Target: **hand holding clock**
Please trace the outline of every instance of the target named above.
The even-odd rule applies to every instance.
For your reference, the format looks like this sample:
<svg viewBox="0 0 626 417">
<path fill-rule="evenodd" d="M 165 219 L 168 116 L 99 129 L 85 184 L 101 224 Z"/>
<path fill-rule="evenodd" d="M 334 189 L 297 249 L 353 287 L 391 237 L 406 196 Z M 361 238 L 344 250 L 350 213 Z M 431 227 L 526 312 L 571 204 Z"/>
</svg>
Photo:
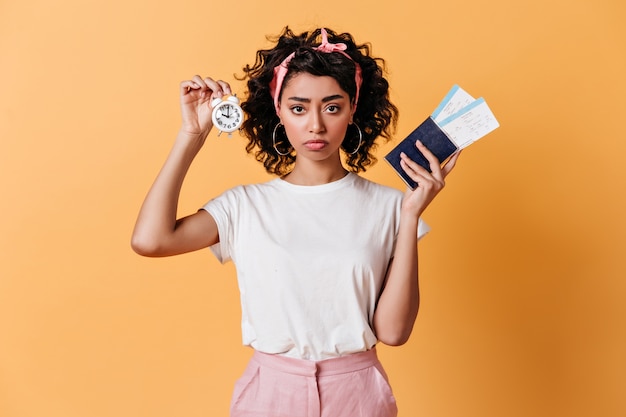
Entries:
<svg viewBox="0 0 626 417">
<path fill-rule="evenodd" d="M 214 123 L 212 119 L 213 108 L 216 106 L 212 104 L 212 100 L 231 94 L 231 90 L 230 86 L 227 82 L 220 80 L 216 81 L 209 77 L 202 78 L 198 74 L 191 79 L 181 82 L 180 87 L 180 96 L 182 120 L 182 124 L 181 131 L 195 135 L 201 135 L 206 137 L 212 128 Z"/>
</svg>

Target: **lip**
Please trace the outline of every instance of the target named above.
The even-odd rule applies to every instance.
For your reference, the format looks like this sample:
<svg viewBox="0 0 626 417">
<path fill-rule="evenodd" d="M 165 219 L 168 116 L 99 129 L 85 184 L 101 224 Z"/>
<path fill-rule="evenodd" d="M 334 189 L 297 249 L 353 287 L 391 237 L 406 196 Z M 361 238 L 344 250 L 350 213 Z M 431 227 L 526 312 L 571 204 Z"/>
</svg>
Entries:
<svg viewBox="0 0 626 417">
<path fill-rule="evenodd" d="M 320 139 L 315 139 L 307 141 L 304 143 L 304 147 L 309 150 L 314 150 L 314 151 L 323 149 L 324 148 L 328 145 L 328 142 Z"/>
</svg>

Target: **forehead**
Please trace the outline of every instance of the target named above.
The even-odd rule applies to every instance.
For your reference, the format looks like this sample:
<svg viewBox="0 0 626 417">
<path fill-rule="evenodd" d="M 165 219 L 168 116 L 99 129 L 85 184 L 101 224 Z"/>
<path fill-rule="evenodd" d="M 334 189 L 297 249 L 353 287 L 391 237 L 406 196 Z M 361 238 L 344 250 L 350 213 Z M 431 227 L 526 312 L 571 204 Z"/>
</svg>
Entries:
<svg viewBox="0 0 626 417">
<path fill-rule="evenodd" d="M 326 97 L 330 95 L 342 95 L 348 97 L 348 93 L 343 90 L 335 79 L 329 76 L 317 76 L 307 73 L 299 73 L 290 78 L 283 87 L 282 94 L 284 98 L 288 98 L 292 96 L 312 98 L 319 97 Z"/>
</svg>

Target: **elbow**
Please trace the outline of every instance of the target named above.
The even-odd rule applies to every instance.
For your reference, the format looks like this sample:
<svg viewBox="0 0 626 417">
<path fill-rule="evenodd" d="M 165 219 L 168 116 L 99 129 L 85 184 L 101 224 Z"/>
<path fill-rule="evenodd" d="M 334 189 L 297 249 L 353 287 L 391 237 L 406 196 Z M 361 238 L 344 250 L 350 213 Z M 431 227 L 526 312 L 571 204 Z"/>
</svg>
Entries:
<svg viewBox="0 0 626 417">
<path fill-rule="evenodd" d="M 403 345 L 408 342 L 410 336 L 410 332 L 405 333 L 401 332 L 395 332 L 393 333 L 378 335 L 378 340 L 386 345 L 391 346 L 399 346 Z"/>
<path fill-rule="evenodd" d="M 388 326 L 380 327 L 376 329 L 376 335 L 378 340 L 386 345 L 393 346 L 399 346 L 403 345 L 408 342 L 413 329 L 412 322 L 409 326 L 408 322 L 406 325 L 398 326 Z"/>
<path fill-rule="evenodd" d="M 147 257 L 156 257 L 160 256 L 160 250 L 158 245 L 155 239 L 146 238 L 137 234 L 133 234 L 131 241 L 131 247 L 133 251 L 139 255 Z"/>
<path fill-rule="evenodd" d="M 379 341 L 386 345 L 393 346 L 401 346 L 408 342 L 413 330 L 419 307 L 419 302 L 410 313 L 399 315 L 384 316 L 379 314 L 375 315 L 373 323 L 376 336 Z"/>
</svg>

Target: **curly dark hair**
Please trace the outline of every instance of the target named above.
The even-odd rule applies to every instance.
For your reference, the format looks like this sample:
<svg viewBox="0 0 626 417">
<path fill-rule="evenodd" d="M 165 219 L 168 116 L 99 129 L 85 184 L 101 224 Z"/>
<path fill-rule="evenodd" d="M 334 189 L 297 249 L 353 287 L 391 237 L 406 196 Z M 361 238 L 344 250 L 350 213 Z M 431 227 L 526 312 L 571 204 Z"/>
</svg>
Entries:
<svg viewBox="0 0 626 417">
<path fill-rule="evenodd" d="M 314 50 L 320 43 L 321 28 L 296 35 L 288 26 L 276 37 L 267 39 L 277 44 L 272 49 L 258 50 L 256 54 L 256 60 L 253 66 L 247 65 L 243 68 L 245 74 L 243 79 L 247 79 L 248 94 L 241 106 L 247 116 L 242 126 L 242 131 L 249 141 L 246 147 L 247 152 L 253 154 L 269 173 L 283 175 L 291 171 L 297 157 L 292 149 L 278 153 L 273 145 L 273 131 L 279 121 L 269 87 L 274 75 L 274 69 L 289 55 L 295 51 L 295 57 L 290 61 L 283 85 L 299 73 L 308 73 L 318 76 L 332 76 L 353 101 L 356 93 L 355 70 L 355 62 L 360 65 L 363 79 L 359 94 L 358 105 L 353 120 L 362 130 L 362 143 L 359 148 L 358 132 L 349 126 L 342 147 L 346 155 L 346 163 L 351 171 L 356 172 L 364 171 L 377 161 L 372 152 L 376 147 L 375 141 L 379 136 L 389 141 L 397 126 L 398 110 L 389 100 L 389 83 L 384 77 L 385 64 L 383 59 L 370 56 L 370 44 L 356 45 L 352 35 L 345 33 L 338 34 L 330 29 L 326 29 L 329 43 L 344 43 L 347 47 L 344 52 L 350 56 L 352 60 L 340 53 L 325 53 Z M 358 148 L 357 152 L 351 153 Z"/>
</svg>

